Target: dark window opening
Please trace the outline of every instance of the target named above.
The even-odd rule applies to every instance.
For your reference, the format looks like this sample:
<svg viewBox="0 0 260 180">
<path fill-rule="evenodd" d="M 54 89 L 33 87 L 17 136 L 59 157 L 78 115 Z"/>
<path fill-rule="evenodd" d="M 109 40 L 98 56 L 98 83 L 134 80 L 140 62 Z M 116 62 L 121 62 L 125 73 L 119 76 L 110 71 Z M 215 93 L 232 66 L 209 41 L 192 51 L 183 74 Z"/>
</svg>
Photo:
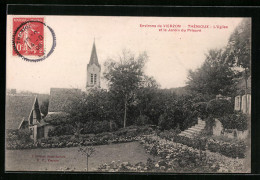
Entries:
<svg viewBox="0 0 260 180">
<path fill-rule="evenodd" d="M 97 79 L 97 75 L 95 73 L 94 75 L 94 84 L 96 84 Z"/>
<path fill-rule="evenodd" d="M 91 74 L 91 84 L 93 84 L 93 74 Z"/>
</svg>

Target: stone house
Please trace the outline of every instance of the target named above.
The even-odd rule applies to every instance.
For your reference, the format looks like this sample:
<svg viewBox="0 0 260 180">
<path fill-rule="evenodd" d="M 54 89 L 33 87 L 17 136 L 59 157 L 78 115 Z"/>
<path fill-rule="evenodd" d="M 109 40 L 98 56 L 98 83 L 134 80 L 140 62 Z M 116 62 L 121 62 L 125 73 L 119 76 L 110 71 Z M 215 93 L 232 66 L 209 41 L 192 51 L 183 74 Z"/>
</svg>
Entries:
<svg viewBox="0 0 260 180">
<path fill-rule="evenodd" d="M 44 137 L 44 128 L 46 124 L 42 119 L 38 101 L 37 96 L 29 95 L 8 94 L 6 97 L 6 114 L 5 112 L 6 118 L 6 130 L 10 129 L 14 130 L 19 129 L 24 129 L 28 128 L 31 132 L 31 137 L 36 143 L 36 139 Z"/>
<path fill-rule="evenodd" d="M 237 95 L 235 98 L 234 110 L 239 111 L 240 111 L 247 114 L 251 114 L 251 76 L 247 79 L 247 83 L 242 77 L 239 81 L 237 85 L 237 90 L 238 88 Z"/>
</svg>

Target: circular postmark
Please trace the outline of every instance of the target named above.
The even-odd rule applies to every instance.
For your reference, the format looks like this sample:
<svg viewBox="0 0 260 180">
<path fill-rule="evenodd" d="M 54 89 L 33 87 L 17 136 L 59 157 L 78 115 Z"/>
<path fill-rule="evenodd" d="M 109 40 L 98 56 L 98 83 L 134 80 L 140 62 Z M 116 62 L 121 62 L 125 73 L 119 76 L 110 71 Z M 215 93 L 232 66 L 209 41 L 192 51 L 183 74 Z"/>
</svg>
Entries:
<svg viewBox="0 0 260 180">
<path fill-rule="evenodd" d="M 23 60 L 31 62 L 38 62 L 43 60 L 50 56 L 53 52 L 56 46 L 56 36 L 54 30 L 43 22 L 42 21 L 34 20 L 29 20 L 20 24 L 14 31 L 12 40 L 13 52 L 23 59 Z M 49 44 L 50 44 L 48 49 L 46 49 L 44 39 L 44 26 L 50 32 L 52 39 Z"/>
</svg>

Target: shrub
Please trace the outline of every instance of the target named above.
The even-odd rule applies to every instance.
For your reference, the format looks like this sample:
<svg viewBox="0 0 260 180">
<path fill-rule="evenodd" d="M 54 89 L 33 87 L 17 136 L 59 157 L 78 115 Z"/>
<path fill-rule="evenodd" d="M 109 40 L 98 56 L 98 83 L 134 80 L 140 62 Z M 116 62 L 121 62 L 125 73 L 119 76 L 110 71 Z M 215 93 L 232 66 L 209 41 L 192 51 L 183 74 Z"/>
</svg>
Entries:
<svg viewBox="0 0 260 180">
<path fill-rule="evenodd" d="M 208 114 L 215 118 L 219 118 L 223 116 L 223 115 L 227 115 L 233 113 L 233 106 L 231 102 L 225 99 L 214 99 L 210 101 L 209 101 L 207 106 L 207 110 Z"/>
<path fill-rule="evenodd" d="M 228 129 L 236 129 L 242 131 L 246 130 L 248 127 L 248 116 L 244 114 L 240 113 L 242 112 L 238 112 L 236 113 L 224 116 L 220 118 L 219 119 L 223 126 L 223 128 Z"/>
<path fill-rule="evenodd" d="M 158 156 L 162 159 L 155 164 L 150 160 L 149 159 L 149 164 L 150 168 L 147 167 L 147 169 L 152 170 L 162 170 L 177 172 L 190 172 L 188 173 L 195 172 L 215 172 L 219 169 L 216 162 L 211 162 L 207 157 L 206 159 L 206 154 L 205 152 L 201 152 L 192 148 L 185 146 L 181 144 L 177 144 L 175 145 L 171 143 L 166 143 L 163 141 L 159 140 L 158 141 L 156 137 L 149 136 L 151 137 L 146 137 L 143 139 L 144 143 L 143 144 L 146 150 L 151 154 L 155 156 Z M 158 169 L 153 169 L 156 168 Z"/>
<path fill-rule="evenodd" d="M 7 140 L 10 141 L 21 141 L 25 143 L 30 142 L 33 140 L 30 137 L 31 133 L 29 129 L 18 129 L 16 130 L 7 130 Z"/>
<path fill-rule="evenodd" d="M 48 136 L 53 137 L 51 136 L 56 136 L 69 135 L 73 135 L 74 133 L 73 128 L 74 130 L 74 126 L 70 124 L 62 124 L 57 126 L 53 129 L 49 130 L 48 135 Z"/>
<path fill-rule="evenodd" d="M 234 158 L 238 157 L 239 158 L 244 158 L 245 156 L 246 146 L 244 142 L 243 141 L 239 141 L 235 143 L 231 143 L 223 142 L 212 139 L 211 138 L 208 142 L 208 149 L 213 152 L 217 152 L 226 156 Z"/>
<path fill-rule="evenodd" d="M 203 134 L 193 138 L 191 138 L 186 136 L 182 136 L 176 135 L 171 131 L 164 131 L 159 133 L 158 132 L 159 137 L 164 138 L 162 139 L 170 140 L 174 142 L 183 144 L 193 148 L 196 149 L 206 150 L 206 145 L 208 145 L 208 150 L 212 151 L 213 152 L 217 152 L 226 156 L 234 158 L 238 157 L 240 158 L 244 158 L 246 149 L 246 145 L 243 141 L 239 140 L 232 139 L 228 139 L 228 141 L 218 138 L 220 137 L 208 138 Z M 149 142 L 152 143 L 156 143 L 154 142 Z"/>
<path fill-rule="evenodd" d="M 188 146 L 196 149 L 200 149 L 205 150 L 206 148 L 206 142 L 208 146 L 208 150 L 212 151 L 213 152 L 217 152 L 228 157 L 236 158 L 236 157 L 240 158 L 244 158 L 245 156 L 246 146 L 244 142 L 243 141 L 239 141 L 227 142 L 221 141 L 211 138 L 207 139 L 207 140 L 203 137 L 197 137 L 195 141 L 195 139 L 183 136 L 176 136 L 174 140 L 174 141 Z M 199 138 L 202 141 L 198 141 Z"/>
<path fill-rule="evenodd" d="M 184 136 L 176 136 L 174 139 L 175 142 L 183 144 L 196 149 L 200 149 L 205 150 L 206 145 L 206 141 L 205 139 L 201 140 L 200 142 L 198 137 L 195 141 L 193 138 L 191 138 Z"/>
<path fill-rule="evenodd" d="M 80 134 L 89 134 L 93 133 L 95 134 L 104 132 L 108 132 L 111 130 L 113 131 L 117 129 L 117 125 L 113 122 L 110 123 L 109 121 L 91 121 L 93 122 L 79 123 Z M 76 130 L 76 125 L 78 124 L 74 123 L 69 124 L 64 123 L 60 124 L 53 129 L 49 131 L 48 135 L 51 137 L 54 136 L 73 135 L 74 135 Z"/>
<path fill-rule="evenodd" d="M 169 121 L 166 116 L 166 114 L 162 114 L 159 118 L 159 122 L 158 123 L 159 129 L 163 130 L 167 130 L 171 129 L 172 121 Z"/>
<path fill-rule="evenodd" d="M 116 121 L 110 121 L 110 131 L 114 131 L 118 130 L 118 127 L 116 123 L 114 122 Z"/>
<path fill-rule="evenodd" d="M 208 117 L 207 106 L 207 102 L 198 102 L 200 103 L 195 103 L 193 106 L 194 109 L 197 117 L 201 117 L 199 118 L 204 119 Z"/>
<path fill-rule="evenodd" d="M 31 133 L 29 129 L 19 129 L 17 130 L 7 130 L 6 139 L 6 148 L 9 149 L 21 149 L 30 148 L 34 147 L 34 143 L 32 139 L 30 137 Z"/>
<path fill-rule="evenodd" d="M 140 126 L 150 124 L 150 121 L 148 116 L 144 115 L 140 115 L 137 119 L 135 123 L 137 125 L 142 125 Z"/>
<path fill-rule="evenodd" d="M 99 133 L 106 132 L 110 131 L 110 123 L 107 121 L 93 121 L 95 122 L 91 125 L 94 125 L 89 127 L 91 127 L 91 130 L 87 133 L 96 133 L 94 134 Z"/>
</svg>

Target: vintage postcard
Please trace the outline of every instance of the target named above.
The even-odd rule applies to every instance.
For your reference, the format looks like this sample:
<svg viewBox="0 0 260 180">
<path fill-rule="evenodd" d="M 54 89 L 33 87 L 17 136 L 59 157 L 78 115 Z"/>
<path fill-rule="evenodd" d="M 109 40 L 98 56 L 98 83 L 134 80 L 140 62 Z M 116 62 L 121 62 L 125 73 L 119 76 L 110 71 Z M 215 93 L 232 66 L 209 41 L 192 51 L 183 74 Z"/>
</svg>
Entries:
<svg viewBox="0 0 260 180">
<path fill-rule="evenodd" d="M 160 17 L 116 16 L 61 16 L 39 15 L 7 15 L 6 63 L 5 152 L 5 171 L 99 172 L 182 173 L 251 173 L 251 18 L 205 17 Z"/>
</svg>

